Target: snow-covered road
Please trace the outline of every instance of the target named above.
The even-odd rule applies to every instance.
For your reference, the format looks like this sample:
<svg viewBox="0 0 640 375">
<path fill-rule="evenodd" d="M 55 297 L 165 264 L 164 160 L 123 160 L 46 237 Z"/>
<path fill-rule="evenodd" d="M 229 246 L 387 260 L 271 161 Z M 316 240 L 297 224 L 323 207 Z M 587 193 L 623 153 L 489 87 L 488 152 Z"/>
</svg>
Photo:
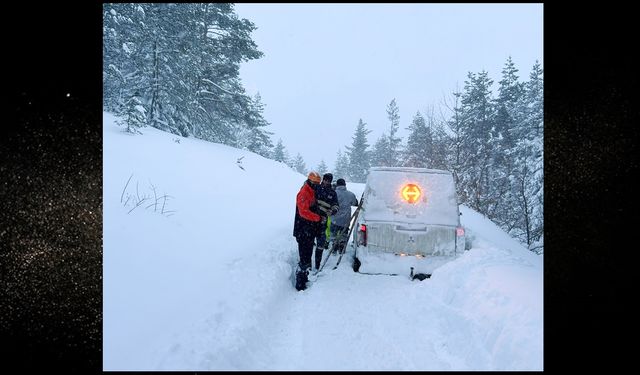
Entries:
<svg viewBox="0 0 640 375">
<path fill-rule="evenodd" d="M 461 219 L 473 241 L 473 248 L 436 270 L 430 280 L 410 281 L 407 276 L 370 276 L 352 272 L 350 253 L 346 254 L 337 270 L 331 270 L 335 260 L 330 260 L 318 280 L 308 289 L 299 293 L 292 287 L 291 274 L 297 260 L 297 245 L 292 235 L 295 196 L 305 178 L 284 165 L 245 151 L 193 139 L 179 137 L 146 127 L 142 136 L 122 133 L 109 114 L 104 115 L 104 370 L 444 370 L 543 370 L 543 256 L 531 253 L 481 215 L 461 205 Z M 166 216 L 151 204 L 132 209 L 132 202 L 145 195 L 153 197 L 152 185 L 159 195 L 171 195 L 166 207 L 174 212 Z M 347 183 L 347 188 L 360 196 L 364 185 Z M 235 163 L 243 155 L 243 170 Z"/>
</svg>

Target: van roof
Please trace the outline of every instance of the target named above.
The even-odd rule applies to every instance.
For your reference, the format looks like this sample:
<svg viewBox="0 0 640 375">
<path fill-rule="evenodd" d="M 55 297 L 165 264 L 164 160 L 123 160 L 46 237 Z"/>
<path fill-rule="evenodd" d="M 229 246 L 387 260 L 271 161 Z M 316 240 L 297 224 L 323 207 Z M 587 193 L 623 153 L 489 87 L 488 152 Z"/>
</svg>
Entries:
<svg viewBox="0 0 640 375">
<path fill-rule="evenodd" d="M 370 173 L 376 171 L 397 171 L 408 172 L 421 173 L 442 174 L 451 174 L 450 171 L 434 169 L 423 168 L 411 167 L 370 167 Z"/>
</svg>

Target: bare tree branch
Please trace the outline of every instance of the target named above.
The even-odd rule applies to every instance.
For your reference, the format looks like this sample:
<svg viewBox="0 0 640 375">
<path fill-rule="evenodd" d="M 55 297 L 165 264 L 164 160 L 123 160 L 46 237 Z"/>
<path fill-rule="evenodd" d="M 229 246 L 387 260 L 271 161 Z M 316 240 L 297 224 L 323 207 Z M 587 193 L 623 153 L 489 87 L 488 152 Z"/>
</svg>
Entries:
<svg viewBox="0 0 640 375">
<path fill-rule="evenodd" d="M 120 202 L 122 203 L 122 200 L 126 189 L 133 175 L 133 173 L 129 178 L 122 192 L 121 198 Z M 125 204 L 126 206 L 126 203 Z"/>
<path fill-rule="evenodd" d="M 138 202 L 128 213 L 129 214 L 131 212 L 136 208 L 142 204 L 147 198 L 146 197 L 141 200 L 139 201 Z"/>
</svg>

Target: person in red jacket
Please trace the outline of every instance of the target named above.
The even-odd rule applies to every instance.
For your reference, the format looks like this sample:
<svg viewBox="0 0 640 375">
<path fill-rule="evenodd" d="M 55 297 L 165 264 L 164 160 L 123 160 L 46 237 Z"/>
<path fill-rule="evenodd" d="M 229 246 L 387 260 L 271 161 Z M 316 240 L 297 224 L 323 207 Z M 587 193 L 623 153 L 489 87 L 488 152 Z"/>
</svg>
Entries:
<svg viewBox="0 0 640 375">
<path fill-rule="evenodd" d="M 311 261 L 314 244 L 314 239 L 317 233 L 318 223 L 322 224 L 323 219 L 326 223 L 326 217 L 317 214 L 317 204 L 315 191 L 314 187 L 321 182 L 321 177 L 317 172 L 311 171 L 307 179 L 296 196 L 296 209 L 293 234 L 298 244 L 299 258 L 298 269 L 296 273 L 296 290 L 305 290 L 309 271 L 311 267 Z"/>
</svg>

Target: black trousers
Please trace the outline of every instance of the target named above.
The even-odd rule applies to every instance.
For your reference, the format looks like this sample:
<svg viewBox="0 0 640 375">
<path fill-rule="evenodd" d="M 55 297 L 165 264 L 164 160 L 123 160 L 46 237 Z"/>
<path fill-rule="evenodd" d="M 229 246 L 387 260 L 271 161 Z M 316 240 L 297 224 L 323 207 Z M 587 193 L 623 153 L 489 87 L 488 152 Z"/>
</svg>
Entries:
<svg viewBox="0 0 640 375">
<path fill-rule="evenodd" d="M 316 269 L 319 269 L 321 264 L 323 252 L 323 247 L 316 246 L 315 251 L 315 259 Z"/>
<path fill-rule="evenodd" d="M 309 236 L 297 236 L 296 239 L 298 243 L 299 259 L 299 264 L 301 271 L 312 267 L 311 260 L 313 252 L 314 242 L 314 238 Z"/>
</svg>

